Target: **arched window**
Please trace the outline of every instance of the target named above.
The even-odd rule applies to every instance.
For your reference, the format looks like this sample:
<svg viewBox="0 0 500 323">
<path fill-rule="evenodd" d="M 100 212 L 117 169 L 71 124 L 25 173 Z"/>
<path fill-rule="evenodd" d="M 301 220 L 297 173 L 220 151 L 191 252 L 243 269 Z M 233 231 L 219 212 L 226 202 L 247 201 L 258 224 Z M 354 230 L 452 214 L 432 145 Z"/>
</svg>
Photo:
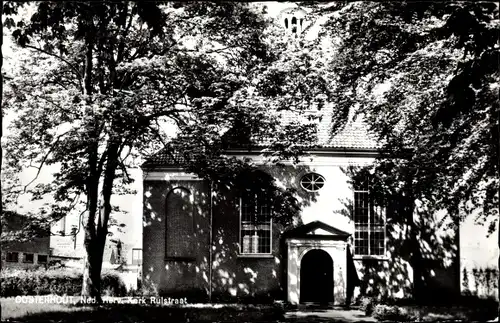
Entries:
<svg viewBox="0 0 500 323">
<path fill-rule="evenodd" d="M 284 22 L 285 24 L 285 28 L 288 29 L 288 18 L 285 18 Z"/>
<path fill-rule="evenodd" d="M 166 227 L 166 257 L 177 258 L 188 258 L 193 257 L 194 253 L 193 239 L 194 233 L 194 225 L 192 193 L 187 189 L 183 187 L 178 187 L 173 189 L 167 194 L 166 203 L 166 219 L 165 223 Z"/>
<path fill-rule="evenodd" d="M 291 23 L 292 25 L 296 25 L 297 24 L 297 20 L 296 17 L 292 17 Z"/>
</svg>

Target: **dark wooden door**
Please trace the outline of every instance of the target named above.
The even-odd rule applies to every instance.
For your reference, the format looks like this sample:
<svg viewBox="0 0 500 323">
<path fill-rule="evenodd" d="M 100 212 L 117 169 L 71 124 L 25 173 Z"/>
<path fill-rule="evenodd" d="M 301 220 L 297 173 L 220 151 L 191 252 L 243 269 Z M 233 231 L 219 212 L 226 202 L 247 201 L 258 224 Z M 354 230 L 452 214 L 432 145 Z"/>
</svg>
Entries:
<svg viewBox="0 0 500 323">
<path fill-rule="evenodd" d="M 333 302 L 333 263 L 332 259 L 328 253 L 319 249 L 315 249 L 307 252 L 302 258 L 300 272 L 300 299 L 301 303 L 309 303 L 327 304 Z"/>
</svg>

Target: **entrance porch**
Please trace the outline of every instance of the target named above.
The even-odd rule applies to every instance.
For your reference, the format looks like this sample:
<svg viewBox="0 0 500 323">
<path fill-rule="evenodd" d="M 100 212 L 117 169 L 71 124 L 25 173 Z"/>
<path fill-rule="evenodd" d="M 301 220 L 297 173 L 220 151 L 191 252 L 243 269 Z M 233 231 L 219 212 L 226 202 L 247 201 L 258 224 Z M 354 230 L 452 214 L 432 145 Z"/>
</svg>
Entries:
<svg viewBox="0 0 500 323">
<path fill-rule="evenodd" d="M 346 304 L 347 280 L 347 240 L 350 234 L 325 224 L 319 221 L 315 221 L 289 231 L 284 236 L 287 248 L 287 301 L 291 304 L 309 303 L 329 305 L 342 305 Z"/>
</svg>

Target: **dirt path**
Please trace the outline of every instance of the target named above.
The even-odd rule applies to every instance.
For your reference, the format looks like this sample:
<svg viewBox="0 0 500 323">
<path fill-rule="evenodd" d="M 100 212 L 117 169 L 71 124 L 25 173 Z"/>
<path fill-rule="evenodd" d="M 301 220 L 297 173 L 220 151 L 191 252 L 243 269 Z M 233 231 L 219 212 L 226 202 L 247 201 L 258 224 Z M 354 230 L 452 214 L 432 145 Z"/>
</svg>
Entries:
<svg viewBox="0 0 500 323">
<path fill-rule="evenodd" d="M 371 317 L 366 316 L 363 311 L 355 309 L 316 309 L 314 310 L 306 310 L 290 311 L 285 314 L 286 322 L 354 322 L 377 322 L 377 320 Z"/>
</svg>

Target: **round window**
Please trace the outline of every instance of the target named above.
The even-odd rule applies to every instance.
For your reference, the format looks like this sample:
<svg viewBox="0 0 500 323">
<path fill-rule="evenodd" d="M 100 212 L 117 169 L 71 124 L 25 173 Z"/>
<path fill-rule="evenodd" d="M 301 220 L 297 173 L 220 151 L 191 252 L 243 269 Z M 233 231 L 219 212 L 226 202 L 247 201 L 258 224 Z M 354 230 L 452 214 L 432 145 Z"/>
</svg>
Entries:
<svg viewBox="0 0 500 323">
<path fill-rule="evenodd" d="M 301 179 L 300 183 L 303 189 L 307 190 L 305 191 L 315 192 L 322 188 L 324 186 L 325 182 L 325 181 L 324 177 L 318 174 L 314 173 L 310 173 L 305 175 L 304 175 Z"/>
</svg>

